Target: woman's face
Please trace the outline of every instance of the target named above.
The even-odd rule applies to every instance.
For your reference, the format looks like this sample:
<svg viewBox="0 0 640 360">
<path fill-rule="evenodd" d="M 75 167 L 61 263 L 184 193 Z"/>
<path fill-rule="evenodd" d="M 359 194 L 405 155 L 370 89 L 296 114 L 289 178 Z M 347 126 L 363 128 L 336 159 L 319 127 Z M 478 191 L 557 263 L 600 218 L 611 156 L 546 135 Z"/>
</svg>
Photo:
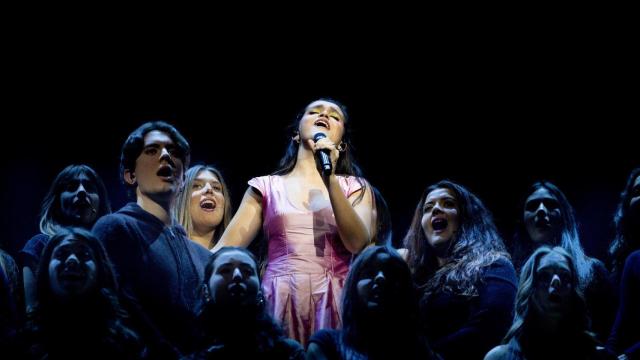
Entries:
<svg viewBox="0 0 640 360">
<path fill-rule="evenodd" d="M 218 227 L 223 220 L 225 208 L 225 201 L 222 184 L 215 174 L 208 170 L 202 170 L 193 181 L 189 208 L 193 226 L 195 231 L 201 233 L 208 232 Z"/>
<path fill-rule="evenodd" d="M 341 141 L 344 133 L 345 123 L 345 115 L 342 111 L 339 106 L 331 102 L 322 100 L 317 100 L 308 105 L 299 123 L 299 139 L 303 144 L 308 139 L 314 139 L 314 135 L 320 132 L 325 134 L 334 144 L 338 145 Z"/>
<path fill-rule="evenodd" d="M 241 306 L 255 304 L 257 300 L 257 296 L 259 288 L 259 280 L 256 265 L 252 258 L 243 252 L 233 250 L 221 254 L 214 262 L 214 267 L 212 275 L 209 281 L 209 287 L 212 299 L 215 304 L 222 306 Z"/>
<path fill-rule="evenodd" d="M 60 194 L 60 207 L 63 215 L 67 222 L 73 225 L 89 228 L 94 224 L 97 219 L 97 213 L 100 206 L 100 200 L 96 183 L 89 178 L 86 174 L 81 173 L 65 185 Z"/>
<path fill-rule="evenodd" d="M 562 215 L 558 199 L 552 194 L 546 188 L 542 187 L 533 192 L 525 201 L 524 212 L 524 222 L 526 230 L 530 238 L 534 243 L 556 245 L 559 238 L 562 225 Z"/>
<path fill-rule="evenodd" d="M 394 262 L 390 255 L 383 253 L 378 253 L 364 268 L 357 283 L 357 289 L 360 306 L 370 311 L 383 310 L 389 307 L 393 302 L 393 297 L 398 296 L 399 286 L 402 282 L 401 280 L 402 273 L 396 262 Z"/>
<path fill-rule="evenodd" d="M 571 294 L 573 290 L 572 279 L 573 275 L 569 263 L 565 257 L 555 252 L 551 252 L 541 258 L 536 270 L 535 277 L 535 292 L 533 298 L 534 304 L 539 313 L 545 316 L 557 317 L 562 316 L 568 311 L 571 301 Z"/>
<path fill-rule="evenodd" d="M 59 299 L 64 300 L 69 300 L 87 293 L 96 286 L 97 280 L 97 268 L 95 255 L 91 248 L 84 242 L 73 238 L 74 237 L 68 237 L 55 247 L 52 253 L 48 268 L 50 285 L 52 293 Z"/>
<path fill-rule="evenodd" d="M 459 228 L 459 207 L 458 202 L 454 194 L 450 189 L 444 188 L 439 188 L 430 192 L 425 199 L 421 224 L 425 235 L 430 246 L 437 249 L 447 248 Z"/>
</svg>

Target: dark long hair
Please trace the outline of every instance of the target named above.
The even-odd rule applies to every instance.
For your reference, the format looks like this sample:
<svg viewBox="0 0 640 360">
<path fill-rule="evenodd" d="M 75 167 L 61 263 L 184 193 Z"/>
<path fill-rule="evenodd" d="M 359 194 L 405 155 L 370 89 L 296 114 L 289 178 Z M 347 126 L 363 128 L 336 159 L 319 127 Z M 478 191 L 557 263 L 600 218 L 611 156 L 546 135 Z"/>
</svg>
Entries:
<svg viewBox="0 0 640 360">
<path fill-rule="evenodd" d="M 384 198 L 378 189 L 371 185 L 371 190 L 373 194 L 376 218 L 375 216 L 375 227 L 371 242 L 376 245 L 385 246 L 391 246 L 393 241 L 392 222 L 388 205 Z"/>
<path fill-rule="evenodd" d="M 366 349 L 372 340 L 369 336 L 372 332 L 380 334 L 393 333 L 386 338 L 399 338 L 409 342 L 416 339 L 419 330 L 418 303 L 416 291 L 412 280 L 411 273 L 406 263 L 393 248 L 385 246 L 372 246 L 365 249 L 356 259 L 352 265 L 344 285 L 342 310 L 343 326 L 343 337 L 345 344 L 358 350 L 367 352 Z M 390 322 L 373 324 L 367 318 L 367 312 L 361 304 L 358 293 L 358 283 L 378 254 L 385 254 L 389 255 L 394 266 L 398 271 L 397 285 L 398 291 L 392 300 L 385 318 Z"/>
<path fill-rule="evenodd" d="M 210 257 L 205 269 L 204 282 L 202 286 L 204 300 L 204 304 L 198 316 L 198 321 L 203 332 L 202 337 L 209 347 L 212 341 L 221 341 L 227 335 L 229 326 L 241 326 L 246 332 L 246 338 L 240 339 L 248 346 L 257 346 L 258 352 L 262 353 L 272 351 L 277 343 L 284 340 L 284 334 L 281 328 L 267 312 L 266 304 L 260 292 L 255 303 L 242 310 L 243 319 L 229 319 L 238 314 L 231 314 L 228 310 L 214 302 L 210 296 L 212 292 L 208 285 L 215 268 L 215 261 L 221 255 L 227 252 L 236 251 L 246 254 L 252 259 L 257 273 L 257 261 L 254 255 L 245 248 L 228 246 L 220 249 Z"/>
<path fill-rule="evenodd" d="M 615 236 L 610 246 L 609 251 L 611 259 L 612 271 L 616 272 L 620 272 L 628 255 L 632 252 L 640 247 L 640 233 L 632 234 L 632 225 L 630 214 L 630 200 L 634 197 L 633 190 L 635 180 L 640 174 L 640 168 L 636 168 L 631 173 L 624 189 L 620 195 L 620 199 L 614 216 Z M 637 217 L 634 221 L 640 221 Z"/>
<path fill-rule="evenodd" d="M 561 247 L 555 247 L 541 246 L 531 255 L 522 268 L 518 290 L 516 296 L 514 318 L 512 325 L 502 343 L 507 343 L 513 338 L 520 340 L 534 316 L 544 316 L 533 311 L 532 299 L 535 294 L 536 285 L 537 283 L 536 270 L 542 258 L 546 255 L 552 253 L 556 253 L 564 257 L 568 261 L 572 276 L 571 279 L 572 287 L 570 312 L 563 323 L 570 325 L 574 333 L 568 336 L 587 332 L 589 328 L 589 320 L 586 305 L 579 284 L 579 280 L 577 276 L 577 269 L 570 253 Z"/>
<path fill-rule="evenodd" d="M 37 342 L 47 343 L 51 346 L 65 346 L 57 343 L 52 338 L 65 338 L 66 322 L 75 317 L 90 325 L 92 329 L 73 329 L 83 331 L 87 334 L 94 334 L 102 337 L 102 341 L 118 351 L 128 352 L 129 350 L 138 351 L 142 349 L 137 335 L 124 324 L 125 320 L 128 316 L 125 310 L 121 307 L 118 297 L 118 285 L 110 262 L 103 247 L 91 232 L 81 228 L 64 228 L 54 235 L 44 249 L 36 276 L 37 298 L 36 306 L 28 315 L 27 333 Z M 52 292 L 48 268 L 55 248 L 65 239 L 73 239 L 88 245 L 94 255 L 97 273 L 95 286 L 76 304 L 70 307 L 61 303 Z"/>
<path fill-rule="evenodd" d="M 447 180 L 443 180 L 427 188 L 422 195 L 414 213 L 413 219 L 409 229 L 404 239 L 405 246 L 408 250 L 408 262 L 417 284 L 424 288 L 426 297 L 438 288 L 456 294 L 464 296 L 477 296 L 477 283 L 483 269 L 500 259 L 509 259 L 502 240 L 496 228 L 491 214 L 478 197 L 462 186 Z M 448 189 L 453 192 L 459 206 L 459 229 L 450 241 L 448 253 L 449 261 L 443 266 L 439 268 L 435 249 L 429 244 L 421 224 L 422 220 L 424 204 L 429 193 L 437 189 Z"/>
<path fill-rule="evenodd" d="M 566 250 L 571 256 L 575 264 L 580 286 L 583 290 L 590 283 L 593 276 L 593 260 L 586 255 L 581 245 L 575 213 L 573 208 L 564 194 L 559 188 L 550 182 L 546 181 L 541 181 L 533 184 L 527 193 L 527 197 L 539 189 L 543 188 L 549 191 L 558 201 L 562 219 L 560 238 L 551 246 L 559 246 Z M 522 264 L 531 254 L 537 246 L 530 238 L 521 220 L 520 227 L 514 240 L 514 257 L 516 268 L 519 269 Z"/>
<path fill-rule="evenodd" d="M 111 213 L 110 203 L 105 185 L 97 173 L 91 167 L 82 165 L 70 165 L 65 168 L 56 176 L 42 202 L 41 213 L 39 225 L 40 231 L 44 234 L 52 236 L 63 227 L 70 226 L 72 222 L 64 217 L 61 207 L 60 195 L 65 191 L 69 184 L 82 175 L 84 175 L 95 184 L 100 201 L 97 213 L 96 220 L 102 216 Z"/>
<path fill-rule="evenodd" d="M 37 292 L 40 305 L 51 303 L 52 296 L 48 269 L 54 249 L 65 239 L 72 239 L 83 242 L 90 247 L 95 256 L 97 269 L 96 288 L 99 289 L 104 288 L 116 293 L 118 286 L 114 275 L 114 271 L 103 247 L 91 232 L 81 228 L 63 228 L 53 236 L 43 251 L 41 260 L 38 267 L 37 276 Z"/>
<path fill-rule="evenodd" d="M 346 148 L 341 152 L 336 165 L 335 173 L 338 175 L 354 176 L 362 187 L 362 190 L 354 202 L 354 205 L 361 201 L 365 193 L 367 185 L 366 181 L 362 178 L 362 172 L 355 160 L 353 154 L 353 146 L 351 142 L 351 135 L 350 122 L 346 106 L 334 99 L 328 98 L 319 98 L 309 103 L 322 100 L 332 103 L 339 107 L 344 115 L 344 133 L 342 137 L 342 142 Z M 279 162 L 278 169 L 271 175 L 285 175 L 290 173 L 294 168 L 297 162 L 298 147 L 302 145 L 292 139 L 298 132 L 300 122 L 305 114 L 306 106 L 296 117 L 292 123 L 288 126 L 287 130 L 290 140 L 284 155 Z"/>
</svg>

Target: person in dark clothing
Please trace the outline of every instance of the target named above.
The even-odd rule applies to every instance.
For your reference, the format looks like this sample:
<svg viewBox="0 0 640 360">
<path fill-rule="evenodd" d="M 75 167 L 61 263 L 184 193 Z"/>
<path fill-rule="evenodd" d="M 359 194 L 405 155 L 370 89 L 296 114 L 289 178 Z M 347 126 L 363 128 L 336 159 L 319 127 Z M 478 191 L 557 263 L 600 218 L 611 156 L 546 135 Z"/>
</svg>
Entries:
<svg viewBox="0 0 640 360">
<path fill-rule="evenodd" d="M 121 170 L 124 182 L 136 192 L 136 203 L 129 203 L 117 212 L 100 219 L 93 228 L 94 233 L 104 245 L 113 263 L 131 312 L 154 357 L 177 358 L 182 353 L 193 351 L 197 343 L 195 319 L 200 300 L 198 290 L 201 283 L 204 266 L 210 254 L 205 248 L 189 240 L 184 230 L 171 215 L 176 195 L 183 183 L 184 169 L 188 165 L 190 149 L 186 140 L 174 127 L 164 122 L 157 121 L 144 124 L 130 134 L 123 146 L 121 158 Z"/>
<path fill-rule="evenodd" d="M 342 311 L 344 327 L 340 330 L 324 329 L 317 332 L 312 336 L 307 352 L 307 360 L 345 360 L 368 359 L 430 359 L 434 357 L 427 345 L 426 340 L 420 333 L 418 302 L 417 294 L 407 264 L 393 248 L 384 246 L 371 246 L 363 251 L 355 261 L 346 280 Z"/>
<path fill-rule="evenodd" d="M 520 283 L 516 297 L 515 315 L 512 325 L 504 340 L 504 345 L 497 346 L 486 355 L 485 360 L 531 360 L 542 359 L 546 360 L 565 359 L 616 359 L 613 355 L 598 346 L 598 342 L 589 330 L 589 321 L 586 305 L 579 289 L 579 279 L 574 260 L 568 252 L 561 247 L 551 248 L 543 245 L 537 249 L 523 266 Z"/>
<path fill-rule="evenodd" d="M 21 303 L 21 297 L 22 289 L 20 280 L 18 267 L 12 257 L 7 253 L 0 249 L 0 349 L 9 349 L 14 345 L 15 339 L 21 320 L 19 308 Z"/>
<path fill-rule="evenodd" d="M 636 250 L 627 257 L 622 273 L 620 287 L 620 303 L 615 323 L 608 341 L 608 347 L 615 353 L 623 354 L 629 359 L 640 359 L 640 250 Z"/>
<path fill-rule="evenodd" d="M 72 226 L 90 229 L 101 216 L 111 213 L 111 209 L 106 188 L 99 175 L 90 167 L 86 165 L 69 165 L 57 175 L 43 200 L 39 225 L 41 232 L 28 241 L 19 253 L 18 261 L 23 270 L 23 277 L 25 296 L 25 300 L 27 311 L 34 305 L 36 295 L 35 290 L 35 273 L 39 263 L 41 253 L 51 237 L 62 228 Z"/>
<path fill-rule="evenodd" d="M 28 315 L 29 319 L 24 337 L 25 356 L 31 359 L 141 359 L 144 354 L 144 347 L 135 333 L 125 324 L 127 317 L 119 302 L 117 283 L 104 249 L 98 241 L 89 231 L 78 228 L 67 228 L 62 230 L 52 237 L 43 252 L 37 273 L 37 300 L 32 310 Z"/>
<path fill-rule="evenodd" d="M 236 247 L 223 247 L 212 256 L 205 270 L 205 280 L 202 287 L 205 303 L 199 317 L 201 328 L 203 332 L 203 349 L 192 354 L 184 359 L 255 359 L 278 360 L 304 360 L 304 351 L 299 343 L 285 337 L 281 328 L 266 311 L 266 306 L 260 288 L 256 259 L 247 249 Z"/>
<path fill-rule="evenodd" d="M 610 331 L 615 315 L 615 304 L 611 299 L 614 290 L 609 278 L 609 274 L 602 262 L 585 254 L 580 241 L 577 223 L 573 209 L 565 195 L 553 183 L 544 181 L 533 184 L 524 203 L 522 225 L 516 234 L 513 245 L 514 264 L 518 270 L 538 246 L 561 246 L 570 254 L 574 260 L 579 281 L 580 290 L 584 295 L 591 320 L 591 330 L 595 332 L 601 342 L 605 341 Z"/>
<path fill-rule="evenodd" d="M 631 173 L 628 179 L 625 187 L 620 196 L 620 200 L 614 218 L 615 236 L 609 250 L 611 258 L 611 277 L 616 293 L 619 293 L 619 286 L 622 274 L 622 270 L 628 255 L 634 251 L 640 249 L 640 168 L 636 168 Z"/>
<path fill-rule="evenodd" d="M 510 325 L 517 283 L 515 271 L 494 224 L 490 213 L 476 196 L 460 185 L 445 180 L 428 187 L 423 194 L 416 208 L 412 222 L 404 241 L 407 249 L 407 262 L 422 293 L 421 306 L 421 318 L 427 338 L 433 350 L 445 359 L 481 359 L 489 349 L 498 344 Z"/>
</svg>

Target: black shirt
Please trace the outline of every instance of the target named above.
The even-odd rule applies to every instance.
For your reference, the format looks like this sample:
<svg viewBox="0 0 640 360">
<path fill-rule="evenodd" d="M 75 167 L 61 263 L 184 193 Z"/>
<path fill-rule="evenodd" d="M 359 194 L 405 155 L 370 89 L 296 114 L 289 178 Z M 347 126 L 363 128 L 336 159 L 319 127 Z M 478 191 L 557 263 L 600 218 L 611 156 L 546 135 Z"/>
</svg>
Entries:
<svg viewBox="0 0 640 360">
<path fill-rule="evenodd" d="M 166 226 L 163 222 L 134 203 L 130 203 L 115 213 L 105 216 L 98 220 L 93 229 L 95 236 L 102 242 L 113 265 L 123 292 L 136 303 L 136 309 L 132 309 L 133 316 L 141 316 L 155 328 L 163 338 L 184 353 L 192 352 L 197 344 L 195 318 L 202 299 L 201 290 L 206 262 L 210 255 L 208 250 L 188 239 L 181 225 Z"/>
<path fill-rule="evenodd" d="M 500 259 L 484 269 L 477 286 L 479 296 L 469 297 L 454 294 L 440 290 L 431 295 L 428 299 L 421 301 L 421 317 L 427 338 L 432 349 L 444 359 L 482 359 L 491 348 L 499 344 L 509 328 L 513 319 L 513 313 L 517 282 L 515 271 L 511 262 L 506 259 Z"/>
</svg>

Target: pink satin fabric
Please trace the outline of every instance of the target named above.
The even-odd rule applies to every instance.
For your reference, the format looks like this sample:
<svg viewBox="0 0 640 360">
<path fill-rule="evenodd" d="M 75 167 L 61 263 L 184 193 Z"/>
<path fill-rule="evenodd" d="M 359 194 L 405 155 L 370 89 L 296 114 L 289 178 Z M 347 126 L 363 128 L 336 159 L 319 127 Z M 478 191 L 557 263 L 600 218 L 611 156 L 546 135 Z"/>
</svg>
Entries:
<svg viewBox="0 0 640 360">
<path fill-rule="evenodd" d="M 296 207 L 287 196 L 282 177 L 278 176 L 265 176 L 251 179 L 248 184 L 257 189 L 263 196 L 263 227 L 268 243 L 268 263 L 262 282 L 263 291 L 272 316 L 283 325 L 286 334 L 306 347 L 308 339 L 316 331 L 323 328 L 338 328 L 342 325 L 340 312 L 342 289 L 351 263 L 352 255 L 344 246 L 339 238 L 333 212 L 330 206 L 314 211 Z M 362 187 L 354 177 L 339 177 L 340 185 L 347 197 Z"/>
</svg>

